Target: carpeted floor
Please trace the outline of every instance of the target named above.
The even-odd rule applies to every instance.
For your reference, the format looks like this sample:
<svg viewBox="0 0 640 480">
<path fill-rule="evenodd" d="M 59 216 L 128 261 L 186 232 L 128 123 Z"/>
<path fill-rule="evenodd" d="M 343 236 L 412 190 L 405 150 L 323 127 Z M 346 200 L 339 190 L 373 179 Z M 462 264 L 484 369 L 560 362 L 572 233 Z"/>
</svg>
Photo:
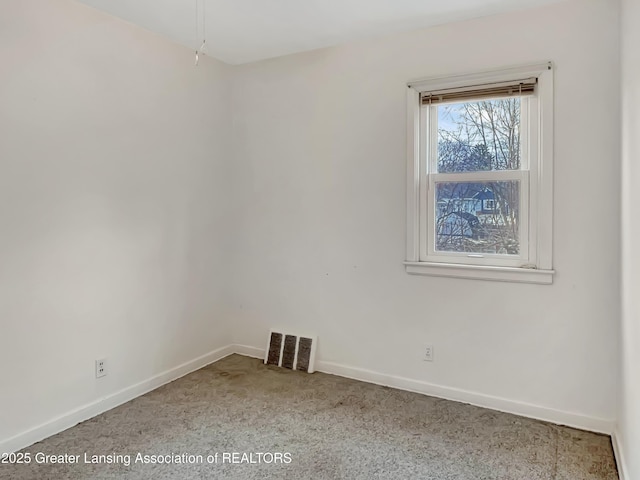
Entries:
<svg viewBox="0 0 640 480">
<path fill-rule="evenodd" d="M 262 365 L 259 360 L 233 355 L 29 448 L 31 466 L 0 465 L 0 478 L 13 480 L 114 479 L 343 479 L 570 480 L 609 480 L 618 479 L 609 437 L 603 436 L 440 399 L 387 388 L 320 373 L 306 374 Z M 79 464 L 53 463 L 42 454 L 78 455 Z M 186 463 L 144 463 L 154 455 L 169 455 Z"/>
</svg>

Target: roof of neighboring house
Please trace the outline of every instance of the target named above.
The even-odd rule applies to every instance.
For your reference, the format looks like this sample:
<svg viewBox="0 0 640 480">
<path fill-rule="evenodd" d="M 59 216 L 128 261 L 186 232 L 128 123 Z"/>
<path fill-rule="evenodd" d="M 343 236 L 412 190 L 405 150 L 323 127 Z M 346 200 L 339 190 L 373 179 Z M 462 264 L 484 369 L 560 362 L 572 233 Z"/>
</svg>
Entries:
<svg viewBox="0 0 640 480">
<path fill-rule="evenodd" d="M 488 200 L 486 199 L 494 200 L 495 198 L 493 191 L 490 190 L 485 188 L 474 195 L 473 198 L 481 200 Z"/>
</svg>

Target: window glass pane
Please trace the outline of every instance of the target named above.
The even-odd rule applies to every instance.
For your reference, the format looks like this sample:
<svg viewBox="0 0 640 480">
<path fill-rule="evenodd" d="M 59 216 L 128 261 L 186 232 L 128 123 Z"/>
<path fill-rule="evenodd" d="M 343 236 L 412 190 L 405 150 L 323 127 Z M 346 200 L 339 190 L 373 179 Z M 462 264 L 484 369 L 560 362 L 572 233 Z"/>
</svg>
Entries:
<svg viewBox="0 0 640 480">
<path fill-rule="evenodd" d="M 516 170 L 520 168 L 520 122 L 521 98 L 494 99 L 482 101 L 445 104 L 437 106 L 438 124 L 438 172 L 445 173 L 496 170 Z"/>
<path fill-rule="evenodd" d="M 436 207 L 436 223 L 435 227 L 437 251 L 516 255 L 520 254 L 519 235 L 519 215 L 520 181 L 484 182 L 439 182 L 435 183 Z"/>
</svg>

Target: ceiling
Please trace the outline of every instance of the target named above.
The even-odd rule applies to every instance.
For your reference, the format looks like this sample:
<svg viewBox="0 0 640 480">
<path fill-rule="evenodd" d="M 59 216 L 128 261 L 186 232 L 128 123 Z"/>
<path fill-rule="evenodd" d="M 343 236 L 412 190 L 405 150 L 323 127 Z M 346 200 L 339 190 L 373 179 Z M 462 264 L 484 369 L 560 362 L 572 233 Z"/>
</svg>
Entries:
<svg viewBox="0 0 640 480">
<path fill-rule="evenodd" d="M 229 64 L 240 64 L 340 44 L 349 41 L 488 15 L 554 3 L 561 0 L 80 0 L 81 2 L 167 37 L 178 43 L 194 49 L 202 43 L 202 10 L 206 11 L 206 53 Z M 200 33 L 196 40 L 196 3 L 200 12 Z"/>
</svg>

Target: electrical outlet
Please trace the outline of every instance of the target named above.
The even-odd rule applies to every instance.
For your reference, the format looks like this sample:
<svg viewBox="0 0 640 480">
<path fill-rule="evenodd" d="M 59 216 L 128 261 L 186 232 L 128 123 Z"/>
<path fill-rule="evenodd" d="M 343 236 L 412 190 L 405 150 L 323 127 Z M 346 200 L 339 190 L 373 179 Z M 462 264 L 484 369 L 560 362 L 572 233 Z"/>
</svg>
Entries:
<svg viewBox="0 0 640 480">
<path fill-rule="evenodd" d="M 425 361 L 429 361 L 429 362 L 433 361 L 434 350 L 432 345 L 425 345 L 423 348 L 423 360 Z"/>
<path fill-rule="evenodd" d="M 106 376 L 107 374 L 107 363 L 106 359 L 100 359 L 95 361 L 95 370 L 96 378 L 100 378 Z"/>
</svg>

